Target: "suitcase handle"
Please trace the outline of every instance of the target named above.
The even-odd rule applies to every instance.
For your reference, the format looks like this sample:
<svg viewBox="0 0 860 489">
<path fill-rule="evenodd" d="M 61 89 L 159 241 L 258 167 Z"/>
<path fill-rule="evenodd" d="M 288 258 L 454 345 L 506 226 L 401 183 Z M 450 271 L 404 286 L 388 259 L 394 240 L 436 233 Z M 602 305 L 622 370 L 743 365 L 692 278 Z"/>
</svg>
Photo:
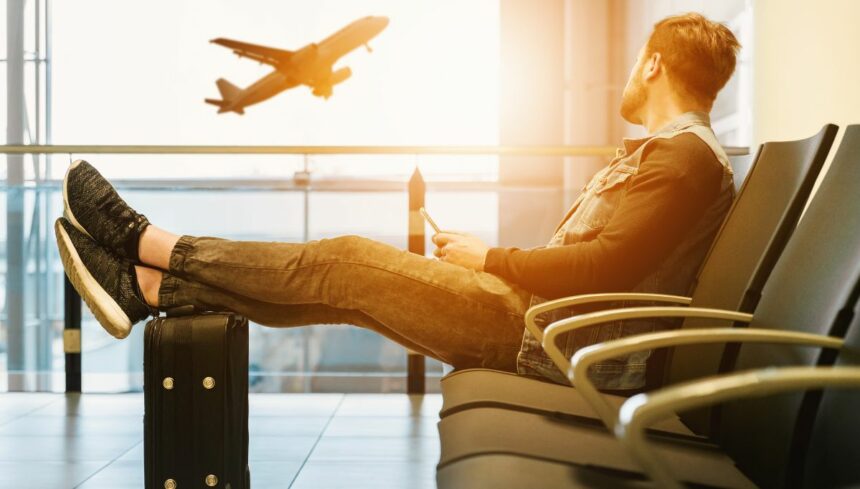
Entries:
<svg viewBox="0 0 860 489">
<path fill-rule="evenodd" d="M 171 308 L 166 310 L 166 317 L 177 317 L 193 315 L 198 312 L 194 305 L 184 305 Z"/>
<path fill-rule="evenodd" d="M 191 316 L 196 315 L 231 315 L 236 317 L 239 321 L 243 320 L 241 316 L 234 312 L 226 311 L 208 311 L 200 309 L 193 305 L 184 305 L 171 308 L 165 311 L 166 317 L 170 318 Z"/>
</svg>

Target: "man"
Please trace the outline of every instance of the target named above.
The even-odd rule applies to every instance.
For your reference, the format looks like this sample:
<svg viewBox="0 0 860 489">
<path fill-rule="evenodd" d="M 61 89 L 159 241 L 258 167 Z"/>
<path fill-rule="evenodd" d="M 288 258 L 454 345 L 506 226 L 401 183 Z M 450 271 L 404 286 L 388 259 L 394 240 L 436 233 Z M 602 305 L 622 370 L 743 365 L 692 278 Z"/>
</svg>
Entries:
<svg viewBox="0 0 860 489">
<path fill-rule="evenodd" d="M 626 141 L 610 164 L 594 176 L 562 221 L 547 246 L 529 250 L 490 248 L 475 236 L 445 231 L 434 236 L 436 261 L 364 238 L 347 236 L 301 244 L 228 241 L 209 237 L 177 236 L 153 225 L 142 215 L 130 208 L 92 166 L 80 161 L 71 164 L 64 181 L 65 216 L 55 226 L 62 261 L 70 279 L 104 329 L 120 339 L 128 335 L 132 325 L 161 310 L 190 304 L 204 310 L 233 310 L 265 326 L 291 326 L 327 323 L 348 323 L 372 329 L 410 349 L 461 368 L 484 367 L 567 381 L 524 328 L 523 315 L 529 306 L 553 298 L 582 293 L 632 291 L 685 294 L 732 200 L 731 170 L 727 158 L 710 129 L 707 115 L 717 94 L 733 73 L 739 43 L 728 29 L 695 13 L 662 19 L 641 51 L 623 94 L 621 116 L 646 128 L 650 136 Z M 637 389 L 643 385 L 647 353 L 597 365 L 591 373 L 599 387 L 608 389 Z M 599 326 L 570 336 L 564 349 L 567 355 L 587 344 L 662 327 L 654 322 Z"/>
</svg>

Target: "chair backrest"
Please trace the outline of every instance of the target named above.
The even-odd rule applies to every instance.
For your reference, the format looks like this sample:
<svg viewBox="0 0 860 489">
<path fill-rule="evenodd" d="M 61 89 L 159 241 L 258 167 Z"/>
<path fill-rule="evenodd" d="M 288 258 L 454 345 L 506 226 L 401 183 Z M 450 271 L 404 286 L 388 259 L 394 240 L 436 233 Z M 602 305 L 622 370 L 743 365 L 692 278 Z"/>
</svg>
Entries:
<svg viewBox="0 0 860 489">
<path fill-rule="evenodd" d="M 730 157 L 731 166 L 733 171 L 733 186 L 736 195 L 740 193 L 740 191 L 748 176 L 758 156 L 758 150 L 755 154 L 751 154 L 735 156 Z"/>
<path fill-rule="evenodd" d="M 837 126 L 828 123 L 815 135 L 806 139 L 782 142 L 769 142 L 762 145 L 754 163 L 707 255 L 698 276 L 693 295 L 692 306 L 737 310 L 752 312 L 756 304 L 744 300 L 745 296 L 757 296 L 796 226 L 838 130 Z M 719 368 L 724 348 L 720 345 L 705 345 L 680 349 L 670 353 L 666 371 L 666 382 L 673 383 L 715 374 Z M 708 428 L 707 416 L 701 411 L 693 411 L 685 415 L 685 421 L 696 431 L 704 433 Z M 687 319 L 681 328 L 701 328 L 727 325 L 708 320 Z"/>
<path fill-rule="evenodd" d="M 817 192 L 775 266 L 763 290 L 750 327 L 798 331 L 843 337 L 851 320 L 839 311 L 853 308 L 857 299 L 854 291 L 860 276 L 860 206 L 857 199 L 860 194 L 860 124 L 847 127 L 840 146 Z M 811 407 L 803 394 L 786 394 L 767 398 L 728 403 L 722 408 L 717 439 L 753 481 L 765 487 L 784 487 L 793 434 L 798 423 L 809 419 Z M 740 370 L 779 366 L 828 365 L 835 360 L 834 352 L 824 352 L 815 348 L 779 345 L 746 344 L 741 347 L 735 367 Z"/>
<path fill-rule="evenodd" d="M 803 487 L 816 489 L 854 487 L 860 486 L 860 423 L 860 390 L 827 390 L 822 393 L 819 406 L 810 430 L 810 436 L 804 440 L 799 440 L 796 432 L 793 445 L 795 450 L 789 467 L 802 467 L 804 473 L 800 475 L 789 474 L 788 481 L 803 481 Z M 849 328 L 845 340 L 845 346 L 839 353 L 835 366 L 860 366 L 860 304 L 852 310 L 845 309 L 846 314 L 853 314 L 853 321 Z M 860 286 L 855 291 L 855 295 L 860 295 Z M 817 394 L 811 392 L 808 396 Z"/>
</svg>

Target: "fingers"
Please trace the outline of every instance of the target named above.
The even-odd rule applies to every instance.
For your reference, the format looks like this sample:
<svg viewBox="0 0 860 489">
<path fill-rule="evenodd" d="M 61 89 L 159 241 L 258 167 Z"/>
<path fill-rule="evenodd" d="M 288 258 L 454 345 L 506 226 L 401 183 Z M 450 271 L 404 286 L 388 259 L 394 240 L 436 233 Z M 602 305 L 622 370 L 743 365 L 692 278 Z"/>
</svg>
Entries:
<svg viewBox="0 0 860 489">
<path fill-rule="evenodd" d="M 446 232 L 438 233 L 433 235 L 432 239 L 433 243 L 440 247 L 442 247 L 454 239 L 456 239 L 456 235 Z"/>
<path fill-rule="evenodd" d="M 453 245 L 448 245 L 439 247 L 433 250 L 433 255 L 438 258 L 439 261 L 446 262 L 450 262 L 450 254 L 453 249 Z"/>
<path fill-rule="evenodd" d="M 456 242 L 465 240 L 474 237 L 469 234 L 464 232 L 454 231 L 445 231 L 438 233 L 434 234 L 431 239 L 438 246 L 443 246 L 450 242 Z"/>
<path fill-rule="evenodd" d="M 449 231 L 433 234 L 432 241 L 437 247 L 433 252 L 434 256 L 438 258 L 440 261 L 451 262 L 451 253 L 457 254 L 462 247 L 468 242 L 469 235 L 464 233 Z M 455 256 L 454 264 L 458 262 Z"/>
</svg>

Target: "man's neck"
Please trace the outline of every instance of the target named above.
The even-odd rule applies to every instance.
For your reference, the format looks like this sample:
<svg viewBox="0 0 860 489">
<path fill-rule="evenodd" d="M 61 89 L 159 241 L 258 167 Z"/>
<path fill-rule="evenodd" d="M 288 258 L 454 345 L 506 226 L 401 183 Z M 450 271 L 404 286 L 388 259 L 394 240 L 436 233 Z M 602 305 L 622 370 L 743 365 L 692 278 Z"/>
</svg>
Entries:
<svg viewBox="0 0 860 489">
<path fill-rule="evenodd" d="M 642 124 L 647 130 L 649 134 L 653 134 L 683 114 L 688 112 L 695 111 L 706 112 L 703 108 L 689 104 L 680 104 L 672 100 L 644 107 L 642 120 Z"/>
</svg>

